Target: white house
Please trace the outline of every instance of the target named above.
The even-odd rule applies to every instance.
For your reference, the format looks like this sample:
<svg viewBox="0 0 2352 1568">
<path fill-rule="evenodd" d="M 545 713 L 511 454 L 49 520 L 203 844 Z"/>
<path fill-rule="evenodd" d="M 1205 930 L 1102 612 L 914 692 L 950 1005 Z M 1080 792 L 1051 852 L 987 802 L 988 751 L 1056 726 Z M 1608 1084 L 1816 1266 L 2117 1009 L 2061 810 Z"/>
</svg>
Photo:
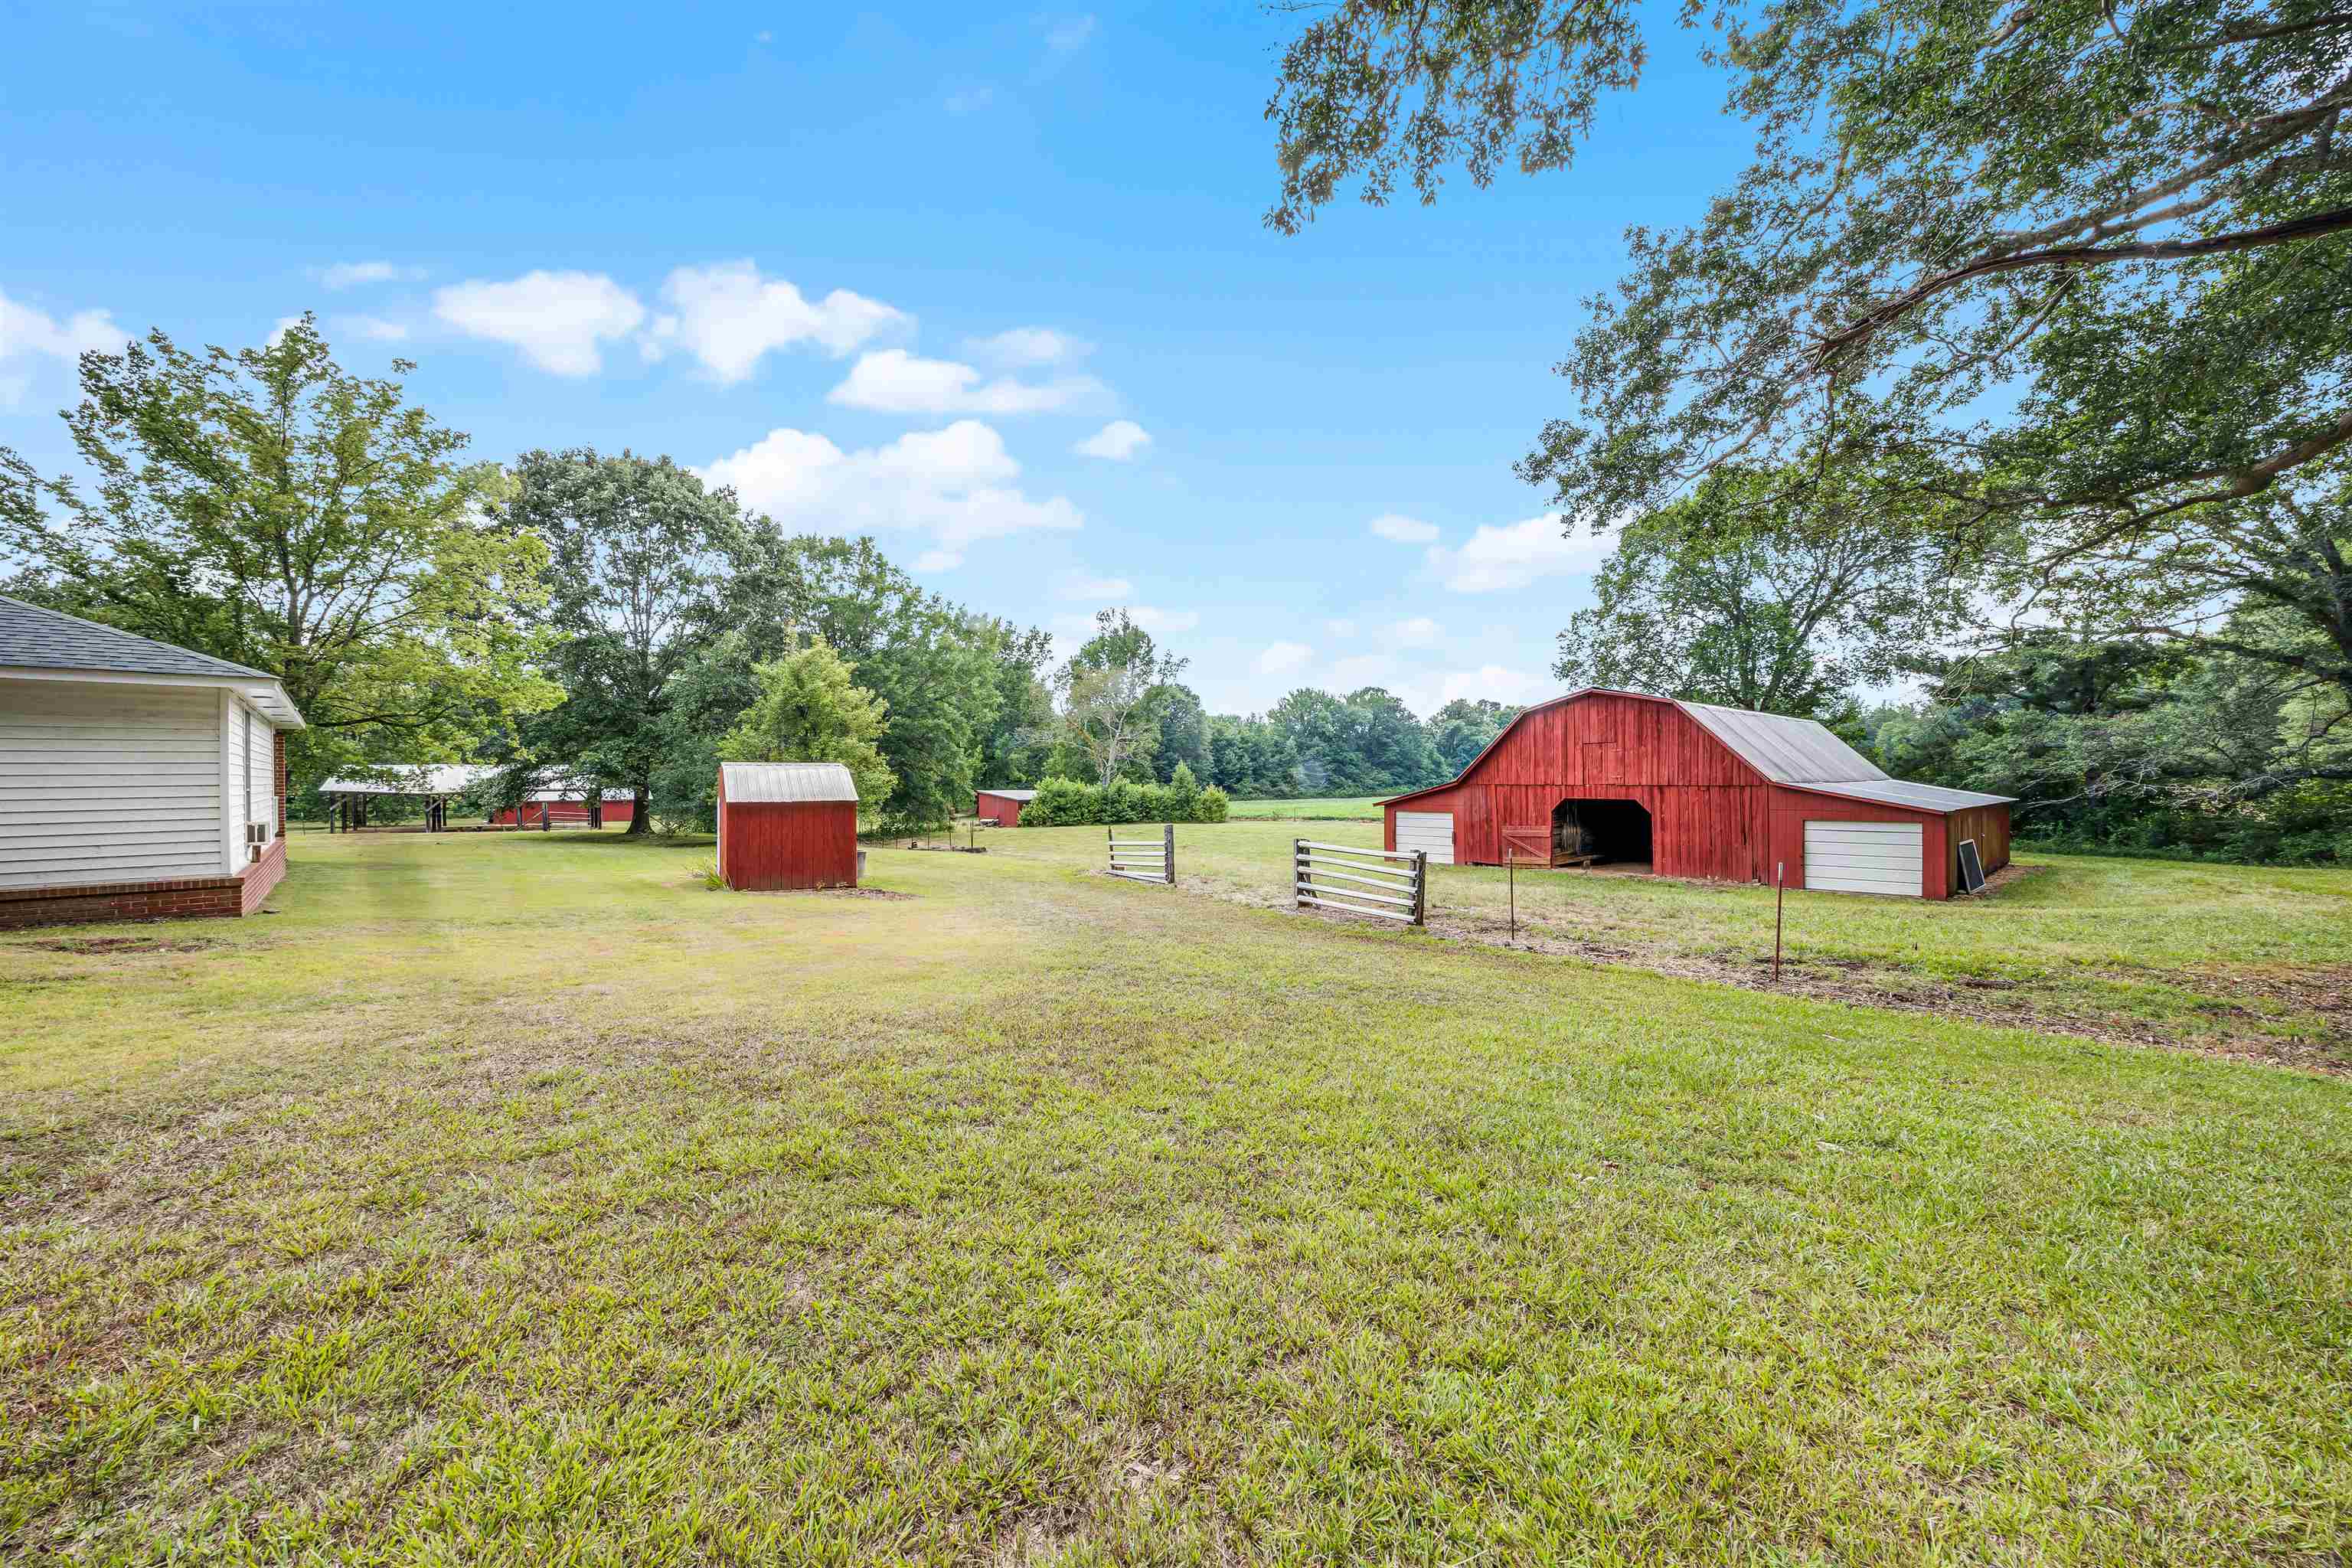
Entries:
<svg viewBox="0 0 2352 1568">
<path fill-rule="evenodd" d="M 284 733 L 305 724 L 276 677 L 0 595 L 0 928 L 77 921 L 251 913 L 284 875 Z"/>
</svg>

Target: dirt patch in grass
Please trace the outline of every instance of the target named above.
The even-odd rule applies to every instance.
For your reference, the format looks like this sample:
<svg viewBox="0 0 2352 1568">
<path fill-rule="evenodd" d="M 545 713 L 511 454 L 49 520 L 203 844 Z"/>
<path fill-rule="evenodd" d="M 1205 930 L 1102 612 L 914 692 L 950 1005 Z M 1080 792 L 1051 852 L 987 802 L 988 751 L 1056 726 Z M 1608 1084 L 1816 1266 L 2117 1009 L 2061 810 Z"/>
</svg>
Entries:
<svg viewBox="0 0 2352 1568">
<path fill-rule="evenodd" d="M 222 945 L 216 942 L 197 939 L 132 936 L 110 936 L 102 937 L 64 937 L 37 940 L 25 945 L 47 951 L 80 954 L 110 954 L 201 951 Z"/>
<path fill-rule="evenodd" d="M 1514 941 L 1507 919 L 1475 913 L 1432 915 L 1426 930 L 1437 939 L 1570 958 L 1782 994 L 1928 1014 L 1940 1017 L 2069 1035 L 2107 1043 L 2153 1047 L 2352 1078 L 2352 966 L 2253 977 L 2241 973 L 2109 973 L 2102 977 L 2126 985 L 2175 978 L 2255 997 L 2321 1021 L 2316 1037 L 2286 1037 L 2261 1029 L 2262 1010 L 2238 1005 L 2212 1016 L 2210 1032 L 2195 1033 L 2084 1004 L 2080 998 L 2038 994 L 2030 982 L 2004 976 L 1963 976 L 1948 981 L 1905 967 L 1817 955 L 1784 959 L 1776 980 L 1770 952 L 1701 954 L 1634 940 L 1614 931 L 1607 942 L 1569 936 L 1523 920 Z M 2042 868 L 2012 865 L 1990 879 L 1979 900 L 2026 879 Z M 1260 908 L 1288 909 L 1286 904 L 1252 893 L 1212 890 L 1212 896 Z M 1381 930 L 1361 917 L 1300 910 L 1323 923 Z"/>
</svg>

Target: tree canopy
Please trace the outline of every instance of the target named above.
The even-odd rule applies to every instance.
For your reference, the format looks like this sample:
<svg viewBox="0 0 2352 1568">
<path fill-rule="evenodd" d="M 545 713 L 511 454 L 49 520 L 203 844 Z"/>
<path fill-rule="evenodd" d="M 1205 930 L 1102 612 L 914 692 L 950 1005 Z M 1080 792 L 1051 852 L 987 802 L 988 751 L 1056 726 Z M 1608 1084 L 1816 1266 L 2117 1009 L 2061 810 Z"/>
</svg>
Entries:
<svg viewBox="0 0 2352 1568">
<path fill-rule="evenodd" d="M 14 453 L 0 447 L 0 547 L 30 562 L 11 590 L 121 628 L 275 674 L 311 726 L 289 738 L 293 767 L 308 774 L 374 763 L 462 758 L 480 729 L 551 706 L 562 692 L 535 673 L 547 550 L 540 537 L 506 529 L 497 519 L 508 489 L 498 468 L 459 461 L 467 439 L 407 400 L 399 379 L 415 366 L 395 359 L 391 378 L 363 378 L 343 371 L 307 315 L 263 347 L 190 353 L 159 331 L 115 354 L 87 353 L 80 363 L 81 403 L 64 416 L 78 450 L 97 479 L 93 492 L 38 474 Z"/>
<path fill-rule="evenodd" d="M 885 729 L 886 706 L 870 692 L 854 683 L 854 669 L 827 645 L 819 640 L 774 660 L 753 667 L 758 695 L 717 745 L 720 761 L 840 763 L 850 770 L 861 802 L 883 802 L 890 796 L 896 781 L 876 744 Z"/>
</svg>

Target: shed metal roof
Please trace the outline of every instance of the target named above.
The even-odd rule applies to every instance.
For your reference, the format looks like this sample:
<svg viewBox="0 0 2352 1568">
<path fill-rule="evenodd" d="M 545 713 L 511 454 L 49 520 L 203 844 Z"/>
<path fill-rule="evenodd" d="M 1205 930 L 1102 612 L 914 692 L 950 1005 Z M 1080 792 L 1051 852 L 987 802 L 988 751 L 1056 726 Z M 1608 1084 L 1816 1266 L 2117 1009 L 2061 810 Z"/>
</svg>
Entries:
<svg viewBox="0 0 2352 1568">
<path fill-rule="evenodd" d="M 727 763 L 719 764 L 726 800 L 731 803 L 759 803 L 858 802 L 853 775 L 845 765 L 835 763 Z"/>
<path fill-rule="evenodd" d="M 1528 708 L 1502 731 L 1454 781 L 1392 797 L 1384 805 L 1444 789 L 1465 777 L 1530 713 L 1590 695 L 1632 697 L 1676 706 L 1765 778 L 1776 784 L 1916 809 L 1947 812 L 1972 806 L 2013 802 L 2012 797 L 1895 780 L 1818 721 L 1605 688 L 1584 687 Z"/>
<path fill-rule="evenodd" d="M 262 671 L 0 595 L 0 674 L 20 672 L 52 677 L 86 673 L 120 679 L 155 678 L 156 684 L 202 684 L 234 689 L 279 728 L 300 729 L 305 722 L 277 677 Z"/>
<path fill-rule="evenodd" d="M 1019 803 L 1026 803 L 1034 799 L 1037 793 L 1034 789 L 982 788 L 977 793 Z"/>
</svg>

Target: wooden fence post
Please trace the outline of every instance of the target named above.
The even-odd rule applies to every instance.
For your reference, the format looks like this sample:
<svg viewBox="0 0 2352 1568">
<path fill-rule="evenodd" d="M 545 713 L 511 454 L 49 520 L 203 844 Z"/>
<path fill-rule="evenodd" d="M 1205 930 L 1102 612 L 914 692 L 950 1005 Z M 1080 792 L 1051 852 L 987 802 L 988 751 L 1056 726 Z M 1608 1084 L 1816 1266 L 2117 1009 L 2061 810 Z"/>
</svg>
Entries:
<svg viewBox="0 0 2352 1568">
<path fill-rule="evenodd" d="M 1414 879 L 1414 900 L 1412 924 L 1426 928 L 1426 876 L 1427 850 L 1415 850 L 1413 859 Z"/>
<path fill-rule="evenodd" d="M 1177 881 L 1174 825 L 1171 823 L 1164 826 L 1164 865 L 1167 883 L 1172 887 Z"/>
<path fill-rule="evenodd" d="M 1306 842 L 1303 838 L 1294 839 L 1294 907 L 1306 907 L 1306 888 L 1312 880 L 1312 874 L 1307 859 Z"/>
</svg>

